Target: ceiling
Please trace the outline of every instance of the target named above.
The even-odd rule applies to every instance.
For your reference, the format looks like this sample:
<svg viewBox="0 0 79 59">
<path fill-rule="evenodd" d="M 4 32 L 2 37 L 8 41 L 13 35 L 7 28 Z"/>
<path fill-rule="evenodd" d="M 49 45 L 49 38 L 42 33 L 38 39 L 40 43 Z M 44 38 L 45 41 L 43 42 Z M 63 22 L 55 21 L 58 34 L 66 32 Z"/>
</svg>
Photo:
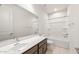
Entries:
<svg viewBox="0 0 79 59">
<path fill-rule="evenodd" d="M 62 10 L 66 9 L 68 6 L 68 4 L 44 4 L 44 8 L 45 8 L 47 13 L 51 13 Z"/>
<path fill-rule="evenodd" d="M 39 9 L 40 12 L 40 10 L 47 13 L 48 14 L 52 14 L 52 13 L 64 10 L 67 10 L 67 7 L 70 5 L 68 4 L 35 4 L 31 5 L 19 5 L 22 7 L 26 9 L 35 14 L 37 14 L 35 11 L 35 6 L 39 7 L 36 9 Z"/>
</svg>

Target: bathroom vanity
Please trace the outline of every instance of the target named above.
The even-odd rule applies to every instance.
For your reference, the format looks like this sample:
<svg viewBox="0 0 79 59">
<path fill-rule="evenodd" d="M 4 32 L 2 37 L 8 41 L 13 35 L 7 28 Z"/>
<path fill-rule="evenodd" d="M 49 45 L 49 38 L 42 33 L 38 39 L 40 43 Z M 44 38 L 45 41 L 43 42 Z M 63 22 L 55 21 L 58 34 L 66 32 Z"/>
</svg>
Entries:
<svg viewBox="0 0 79 59">
<path fill-rule="evenodd" d="M 26 51 L 21 54 L 42 54 L 46 53 L 47 49 L 47 38 L 45 38 L 45 39 L 38 43 L 37 44 Z"/>
<path fill-rule="evenodd" d="M 9 41 L 4 41 L 3 43 L 6 43 L 6 44 L 4 45 L 3 46 L 1 42 L 0 49 L 0 54 L 45 54 L 47 50 L 47 38 L 43 36 L 35 35 L 34 35 L 27 37 L 28 36 L 18 38 L 19 41 L 16 42 L 15 39 L 13 39 Z M 7 45 L 7 44 L 7 42 L 8 44 L 9 42 L 10 44 Z M 10 42 L 13 42 L 11 44 Z"/>
</svg>

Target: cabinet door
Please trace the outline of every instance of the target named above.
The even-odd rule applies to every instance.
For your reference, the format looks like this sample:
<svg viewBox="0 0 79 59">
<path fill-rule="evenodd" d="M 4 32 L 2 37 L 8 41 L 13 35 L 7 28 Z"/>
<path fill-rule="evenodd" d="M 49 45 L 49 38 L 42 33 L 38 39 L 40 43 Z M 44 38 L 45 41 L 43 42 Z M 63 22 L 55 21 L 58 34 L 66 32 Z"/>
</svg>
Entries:
<svg viewBox="0 0 79 59">
<path fill-rule="evenodd" d="M 46 43 L 42 45 L 39 49 L 39 54 L 45 54 L 47 49 L 47 44 Z"/>
<path fill-rule="evenodd" d="M 47 37 L 46 39 L 39 43 L 39 54 L 43 54 L 46 53 L 47 49 Z"/>
<path fill-rule="evenodd" d="M 31 54 L 38 54 L 37 49 L 36 51 Z"/>
<path fill-rule="evenodd" d="M 43 47 L 42 45 L 39 49 L 39 54 L 42 54 L 43 52 Z"/>
<path fill-rule="evenodd" d="M 43 44 L 43 52 L 41 53 L 46 53 L 47 49 L 47 44 Z"/>
</svg>

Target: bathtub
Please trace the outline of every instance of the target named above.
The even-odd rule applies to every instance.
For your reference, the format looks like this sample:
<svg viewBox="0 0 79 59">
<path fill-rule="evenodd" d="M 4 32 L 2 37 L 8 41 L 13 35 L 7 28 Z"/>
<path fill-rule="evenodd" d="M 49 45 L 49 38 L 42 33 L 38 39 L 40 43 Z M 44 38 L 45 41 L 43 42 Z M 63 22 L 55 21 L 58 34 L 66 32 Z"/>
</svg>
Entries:
<svg viewBox="0 0 79 59">
<path fill-rule="evenodd" d="M 67 38 L 59 37 L 47 36 L 47 37 L 50 43 L 51 40 L 55 46 L 57 46 L 65 48 L 69 48 L 69 39 Z"/>
</svg>

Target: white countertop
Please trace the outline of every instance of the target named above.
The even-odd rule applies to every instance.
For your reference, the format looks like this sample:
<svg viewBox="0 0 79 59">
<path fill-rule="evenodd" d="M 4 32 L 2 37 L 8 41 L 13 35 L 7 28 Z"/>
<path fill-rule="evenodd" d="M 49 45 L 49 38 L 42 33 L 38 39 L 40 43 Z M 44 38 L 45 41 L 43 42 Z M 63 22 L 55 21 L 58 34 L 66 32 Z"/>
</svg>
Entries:
<svg viewBox="0 0 79 59">
<path fill-rule="evenodd" d="M 32 35 L 34 36 L 29 36 L 28 39 L 26 35 L 26 37 L 22 37 L 18 38 L 20 40 L 17 42 L 14 41 L 12 44 L 5 45 L 0 47 L 0 54 L 20 54 L 26 51 L 37 44 L 38 43 L 45 39 L 45 37 L 37 35 Z M 15 39 L 14 38 L 14 40 L 15 40 Z"/>
</svg>

